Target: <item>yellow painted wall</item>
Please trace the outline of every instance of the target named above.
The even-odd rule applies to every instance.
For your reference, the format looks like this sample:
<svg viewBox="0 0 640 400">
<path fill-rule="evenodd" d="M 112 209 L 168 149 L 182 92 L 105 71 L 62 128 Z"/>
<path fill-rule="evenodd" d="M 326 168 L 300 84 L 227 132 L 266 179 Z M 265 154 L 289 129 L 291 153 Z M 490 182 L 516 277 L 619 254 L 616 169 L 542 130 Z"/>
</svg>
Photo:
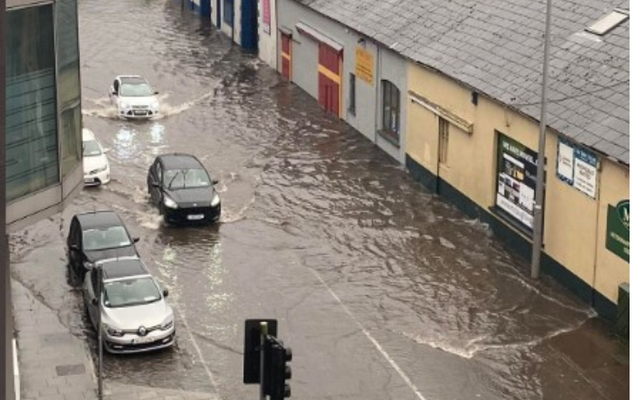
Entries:
<svg viewBox="0 0 640 400">
<path fill-rule="evenodd" d="M 414 64 L 409 64 L 408 75 L 408 89 L 474 124 L 472 135 L 450 125 L 448 161 L 438 168 L 438 119 L 433 112 L 407 99 L 407 154 L 435 175 L 439 176 L 487 211 L 495 204 L 497 156 L 497 131 L 506 135 L 537 152 L 539 127 L 538 123 L 506 109 L 490 99 L 480 96 L 477 107 L 471 101 L 473 92 L 438 73 Z M 600 159 L 603 164 L 600 180 L 600 203 L 556 178 L 556 158 L 558 139 L 556 135 L 550 133 L 547 137 L 546 149 L 547 165 L 547 188 L 545 210 L 544 250 L 547 254 L 570 270 L 586 283 L 595 287 L 611 300 L 617 302 L 617 284 L 629 280 L 628 265 L 604 248 L 607 203 L 615 204 L 622 199 L 628 199 L 629 180 L 624 168 L 607 160 Z"/>
<path fill-rule="evenodd" d="M 602 169 L 600 179 L 601 184 L 599 214 L 598 233 L 597 238 L 598 242 L 597 265 L 595 277 L 595 286 L 597 290 L 612 301 L 617 303 L 618 285 L 623 282 L 630 282 L 630 264 L 613 253 L 608 250 L 605 246 L 607 222 L 607 210 L 609 204 L 615 206 L 622 200 L 628 200 L 630 195 L 629 176 L 629 169 L 618 165 L 610 160 L 604 159 L 602 162 Z"/>
</svg>

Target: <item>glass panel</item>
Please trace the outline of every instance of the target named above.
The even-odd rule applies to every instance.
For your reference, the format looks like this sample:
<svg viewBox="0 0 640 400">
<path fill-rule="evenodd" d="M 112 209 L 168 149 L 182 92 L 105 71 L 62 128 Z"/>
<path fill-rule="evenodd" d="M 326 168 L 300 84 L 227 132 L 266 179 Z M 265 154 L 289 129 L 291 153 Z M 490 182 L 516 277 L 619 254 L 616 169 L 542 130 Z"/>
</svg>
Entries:
<svg viewBox="0 0 640 400">
<path fill-rule="evenodd" d="M 58 68 L 58 84 L 59 96 L 62 112 L 61 118 L 62 166 L 63 177 L 81 163 L 81 145 L 82 139 L 81 135 L 82 123 L 80 107 L 80 80 L 77 14 L 77 0 L 59 0 L 56 2 Z"/>
<path fill-rule="evenodd" d="M 161 299 L 160 293 L 152 278 L 148 277 L 138 278 L 114 281 L 105 283 L 105 291 L 104 304 L 109 307 L 124 307 L 152 303 Z"/>
<path fill-rule="evenodd" d="M 59 182 L 57 135 L 57 118 L 52 5 L 27 8 L 7 12 L 6 68 L 6 187 L 8 200 L 12 200 Z"/>
<path fill-rule="evenodd" d="M 224 3 L 224 22 L 231 26 L 233 26 L 233 11 L 234 4 L 233 0 L 225 0 Z"/>
<path fill-rule="evenodd" d="M 74 108 L 63 112 L 61 116 L 61 125 L 62 133 L 61 137 L 62 145 L 62 156 L 63 158 L 62 167 L 63 176 L 72 171 L 76 166 L 80 164 L 81 158 L 81 152 L 82 140 L 78 133 L 81 132 L 81 123 L 80 106 L 78 105 Z"/>
<path fill-rule="evenodd" d="M 124 227 L 120 226 L 114 226 L 102 229 L 91 229 L 83 231 L 83 249 L 87 251 L 91 251 L 108 249 L 128 246 L 132 244 L 128 235 Z"/>
</svg>

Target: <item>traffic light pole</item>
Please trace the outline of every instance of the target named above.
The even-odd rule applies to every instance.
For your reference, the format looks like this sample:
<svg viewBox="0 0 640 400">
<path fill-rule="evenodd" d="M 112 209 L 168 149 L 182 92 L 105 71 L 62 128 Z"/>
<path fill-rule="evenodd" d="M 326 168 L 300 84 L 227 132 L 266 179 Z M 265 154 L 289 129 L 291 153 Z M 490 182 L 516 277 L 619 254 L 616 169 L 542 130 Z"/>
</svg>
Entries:
<svg viewBox="0 0 640 400">
<path fill-rule="evenodd" d="M 261 322 L 260 325 L 260 381 L 259 400 L 266 400 L 265 392 L 264 388 L 265 366 L 265 347 L 267 342 L 266 337 L 268 333 L 268 322 Z"/>
</svg>

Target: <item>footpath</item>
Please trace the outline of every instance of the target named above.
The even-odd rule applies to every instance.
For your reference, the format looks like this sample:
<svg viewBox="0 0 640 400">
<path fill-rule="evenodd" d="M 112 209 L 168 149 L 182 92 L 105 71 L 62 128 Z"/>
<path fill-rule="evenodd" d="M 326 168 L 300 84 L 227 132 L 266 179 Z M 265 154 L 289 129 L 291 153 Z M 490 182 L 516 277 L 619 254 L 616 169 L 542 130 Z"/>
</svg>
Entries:
<svg viewBox="0 0 640 400">
<path fill-rule="evenodd" d="M 14 311 L 14 323 L 16 334 L 20 380 L 21 400 L 90 400 L 98 399 L 98 385 L 90 350 L 85 341 L 73 335 L 59 320 L 56 312 L 48 307 L 17 281 L 11 280 Z M 214 394 L 183 391 L 122 384 L 104 381 L 104 400 L 141 400 L 145 399 L 164 400 L 201 400 L 218 399 Z"/>
</svg>

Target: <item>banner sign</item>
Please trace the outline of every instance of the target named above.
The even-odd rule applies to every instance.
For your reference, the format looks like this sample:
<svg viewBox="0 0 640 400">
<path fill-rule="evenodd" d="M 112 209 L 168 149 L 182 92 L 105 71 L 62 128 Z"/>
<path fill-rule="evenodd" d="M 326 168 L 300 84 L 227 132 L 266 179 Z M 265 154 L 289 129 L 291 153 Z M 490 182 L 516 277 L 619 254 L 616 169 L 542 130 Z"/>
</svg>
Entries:
<svg viewBox="0 0 640 400">
<path fill-rule="evenodd" d="M 630 207 L 629 200 L 622 200 L 615 207 L 611 205 L 608 206 L 607 221 L 607 225 L 606 248 L 629 263 L 630 257 Z"/>
<path fill-rule="evenodd" d="M 535 200 L 537 153 L 526 147 L 518 142 L 500 134 L 499 144 L 498 177 L 498 188 L 496 198 L 496 205 L 529 229 L 533 229 L 533 216 Z"/>
<path fill-rule="evenodd" d="M 270 35 L 271 31 L 271 9 L 270 4 L 271 0 L 263 0 L 262 3 L 262 14 L 263 18 L 262 19 L 264 32 Z"/>
<path fill-rule="evenodd" d="M 556 174 L 558 178 L 574 188 L 595 199 L 597 192 L 597 172 L 598 160 L 596 155 L 561 138 L 558 144 Z"/>
<path fill-rule="evenodd" d="M 373 55 L 362 47 L 357 46 L 356 51 L 356 66 L 355 68 L 356 76 L 371 85 L 373 85 L 374 79 L 374 68 Z"/>
</svg>

